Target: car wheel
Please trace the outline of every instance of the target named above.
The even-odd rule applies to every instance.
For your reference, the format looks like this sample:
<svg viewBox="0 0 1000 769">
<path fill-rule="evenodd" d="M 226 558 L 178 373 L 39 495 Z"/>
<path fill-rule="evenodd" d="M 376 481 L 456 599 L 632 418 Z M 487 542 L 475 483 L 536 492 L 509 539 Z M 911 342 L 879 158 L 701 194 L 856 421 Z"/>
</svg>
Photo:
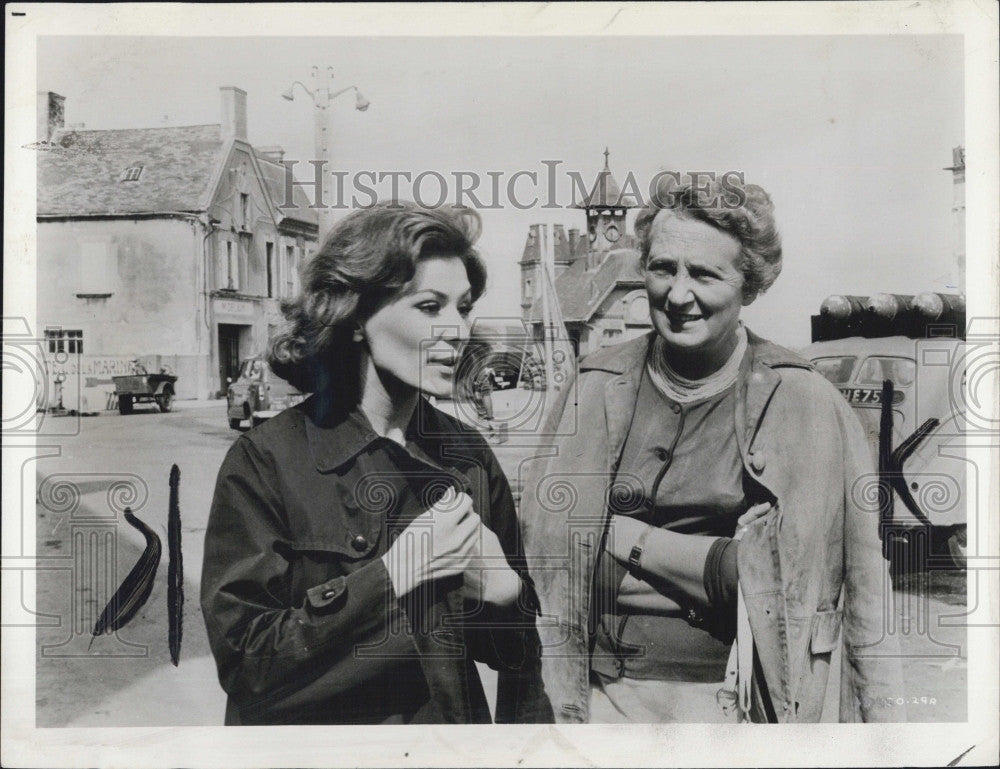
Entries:
<svg viewBox="0 0 1000 769">
<path fill-rule="evenodd" d="M 162 394 L 156 397 L 156 403 L 161 413 L 166 413 L 171 412 L 174 395 L 171 390 L 165 390 Z"/>
<path fill-rule="evenodd" d="M 243 420 L 230 418 L 229 417 L 228 422 L 230 428 L 236 430 L 240 430 L 242 421 Z"/>
<path fill-rule="evenodd" d="M 124 395 L 119 397 L 119 411 L 121 415 L 127 415 L 133 413 L 133 400 L 132 396 Z"/>
</svg>

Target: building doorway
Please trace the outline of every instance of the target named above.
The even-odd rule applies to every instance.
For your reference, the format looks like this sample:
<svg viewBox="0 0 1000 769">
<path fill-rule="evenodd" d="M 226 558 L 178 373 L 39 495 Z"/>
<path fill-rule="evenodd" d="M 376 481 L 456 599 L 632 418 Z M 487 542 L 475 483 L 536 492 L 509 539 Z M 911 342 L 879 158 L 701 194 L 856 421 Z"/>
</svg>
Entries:
<svg viewBox="0 0 1000 769">
<path fill-rule="evenodd" d="M 240 360 L 240 340 L 242 331 L 248 327 L 239 325 L 218 323 L 220 392 L 225 393 L 228 388 L 228 379 L 235 380 L 238 375 Z"/>
</svg>

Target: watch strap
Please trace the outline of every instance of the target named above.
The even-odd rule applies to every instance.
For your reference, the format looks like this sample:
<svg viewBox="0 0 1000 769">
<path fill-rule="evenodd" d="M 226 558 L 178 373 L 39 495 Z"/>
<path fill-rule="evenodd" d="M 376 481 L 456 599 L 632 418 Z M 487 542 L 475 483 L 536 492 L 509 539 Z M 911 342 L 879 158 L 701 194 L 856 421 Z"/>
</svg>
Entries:
<svg viewBox="0 0 1000 769">
<path fill-rule="evenodd" d="M 628 564 L 631 570 L 641 570 L 641 559 L 646 540 L 653 527 L 647 525 L 642 532 L 635 544 L 631 548 L 628 559 Z"/>
</svg>

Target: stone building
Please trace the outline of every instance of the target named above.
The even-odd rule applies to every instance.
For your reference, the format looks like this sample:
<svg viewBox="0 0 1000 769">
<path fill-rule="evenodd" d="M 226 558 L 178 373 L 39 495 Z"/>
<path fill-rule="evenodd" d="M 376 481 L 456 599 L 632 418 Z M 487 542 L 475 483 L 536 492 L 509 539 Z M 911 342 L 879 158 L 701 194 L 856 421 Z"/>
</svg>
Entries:
<svg viewBox="0 0 1000 769">
<path fill-rule="evenodd" d="M 43 334 L 51 393 L 58 380 L 64 408 L 90 412 L 114 407 L 112 375 L 128 373 L 130 361 L 139 358 L 177 373 L 176 396 L 183 399 L 208 399 L 225 390 L 227 377 L 234 376 L 241 358 L 264 350 L 270 330 L 280 321 L 279 301 L 297 291 L 300 267 L 317 247 L 317 218 L 304 194 L 296 187 L 293 207 L 283 208 L 285 171 L 280 147 L 254 149 L 247 140 L 246 92 L 225 86 L 221 90 L 222 120 L 220 124 L 116 130 L 89 130 L 64 126 L 64 97 L 46 91 L 38 94 L 37 271 L 37 326 Z"/>
<path fill-rule="evenodd" d="M 605 164 L 589 194 L 575 207 L 584 211 L 586 228 L 582 237 L 578 229 L 572 228 L 566 234 L 562 225 L 552 225 L 554 287 L 561 315 L 576 355 L 583 355 L 605 346 L 625 341 L 651 329 L 648 306 L 635 238 L 626 231 L 627 210 L 637 207 L 622 192 L 609 167 L 609 153 L 605 149 Z M 541 225 L 530 226 L 520 263 L 522 316 L 538 340 L 543 337 L 542 267 Z"/>
</svg>

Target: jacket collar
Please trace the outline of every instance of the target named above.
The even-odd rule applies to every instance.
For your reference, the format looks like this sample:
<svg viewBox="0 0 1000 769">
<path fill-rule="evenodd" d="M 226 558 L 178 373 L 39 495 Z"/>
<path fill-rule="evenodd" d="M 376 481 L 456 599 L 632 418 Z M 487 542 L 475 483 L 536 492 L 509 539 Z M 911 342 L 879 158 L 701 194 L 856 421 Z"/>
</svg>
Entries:
<svg viewBox="0 0 1000 769">
<path fill-rule="evenodd" d="M 328 472 L 336 469 L 350 460 L 381 438 L 375 431 L 368 419 L 357 405 L 349 408 L 336 405 L 336 395 L 327 392 L 313 394 L 303 405 L 305 428 L 310 454 L 316 469 L 322 472 Z M 437 416 L 438 412 L 423 397 L 419 397 L 413 416 L 407 430 L 407 439 L 419 444 L 441 434 L 443 428 Z"/>
<path fill-rule="evenodd" d="M 736 405 L 737 442 L 744 457 L 753 449 L 753 442 L 759 429 L 763 415 L 772 396 L 779 386 L 781 381 L 780 368 L 791 367 L 809 369 L 813 368 L 810 363 L 790 350 L 770 342 L 748 330 L 748 342 L 751 353 L 751 363 L 748 375 L 744 380 Z"/>
<path fill-rule="evenodd" d="M 652 331 L 620 345 L 602 349 L 580 360 L 580 371 L 599 370 L 615 375 L 605 387 L 605 406 L 612 465 L 617 460 L 631 422 L 642 372 L 650 345 L 656 332 Z M 747 329 L 748 345 L 751 359 L 749 371 L 742 384 L 736 406 L 737 439 L 743 456 L 747 455 L 760 424 L 762 416 L 782 377 L 776 369 L 784 367 L 813 368 L 807 361 L 789 350 L 760 337 Z"/>
<path fill-rule="evenodd" d="M 360 453 L 379 438 L 368 420 L 357 405 L 347 410 L 337 406 L 335 396 L 325 390 L 311 396 L 304 405 L 305 429 L 310 454 L 316 469 L 322 472 L 328 472 L 337 468 Z"/>
<path fill-rule="evenodd" d="M 616 374 L 621 374 L 638 369 L 645 361 L 649 346 L 656 332 L 652 331 L 621 344 L 601 349 L 587 356 L 580 361 L 580 371 L 601 370 Z M 766 340 L 747 329 L 748 343 L 754 361 L 770 368 L 793 367 L 812 369 L 812 365 L 803 358 L 790 350 Z"/>
</svg>

